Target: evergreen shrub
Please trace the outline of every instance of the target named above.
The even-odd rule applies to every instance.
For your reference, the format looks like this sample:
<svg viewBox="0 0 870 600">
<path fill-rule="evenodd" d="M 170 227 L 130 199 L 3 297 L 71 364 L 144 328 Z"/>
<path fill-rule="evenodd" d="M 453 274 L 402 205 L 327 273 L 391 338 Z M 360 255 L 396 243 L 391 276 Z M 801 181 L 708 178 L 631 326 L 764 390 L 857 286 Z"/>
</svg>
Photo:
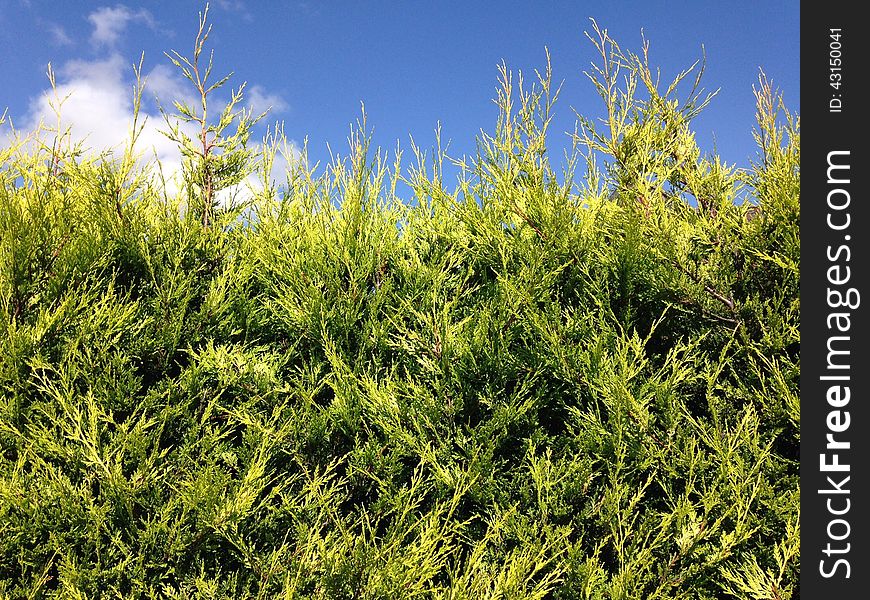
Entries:
<svg viewBox="0 0 870 600">
<path fill-rule="evenodd" d="M 237 108 L 242 92 L 210 123 L 204 108 L 225 80 L 212 81 L 200 54 L 208 36 L 203 16 L 194 57 L 171 56 L 201 94 L 203 109 L 176 104 L 166 132 L 178 142 L 186 164 L 176 192 L 133 151 L 93 154 L 51 128 L 13 139 L 0 153 L 0 594 L 10 597 L 488 599 L 788 598 L 797 595 L 799 543 L 799 123 L 764 76 L 756 87 L 758 160 L 741 169 L 699 150 L 690 124 L 710 99 L 699 86 L 701 62 L 663 86 L 646 53 L 625 51 L 595 24 L 589 38 L 601 56 L 587 75 L 603 100 L 604 120 L 578 119 L 574 147 L 557 173 L 547 153 L 547 133 L 556 97 L 549 66 L 529 83 L 502 67 L 496 100 L 501 112 L 493 134 L 480 134 L 477 156 L 456 161 L 456 184 L 445 183 L 450 158 L 414 147 L 409 169 L 372 149 L 364 120 L 352 131 L 348 153 L 320 170 L 292 153 L 287 173 L 269 173 L 283 142 L 279 131 L 259 147 L 248 142 L 256 116 Z M 264 183 L 232 198 L 252 173 Z"/>
</svg>

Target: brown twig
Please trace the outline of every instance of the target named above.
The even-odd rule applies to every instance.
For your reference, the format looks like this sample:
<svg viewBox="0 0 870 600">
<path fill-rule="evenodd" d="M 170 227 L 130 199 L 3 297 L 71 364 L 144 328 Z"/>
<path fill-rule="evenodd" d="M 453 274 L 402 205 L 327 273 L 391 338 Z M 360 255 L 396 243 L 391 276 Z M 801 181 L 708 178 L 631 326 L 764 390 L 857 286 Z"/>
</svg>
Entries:
<svg viewBox="0 0 870 600">
<path fill-rule="evenodd" d="M 511 209 L 529 226 L 533 229 L 541 240 L 547 241 L 547 237 L 540 228 L 536 226 L 534 222 L 512 201 L 510 201 Z"/>
<path fill-rule="evenodd" d="M 727 307 L 732 313 L 735 312 L 735 303 L 733 299 L 728 297 L 706 284 L 703 284 L 699 277 L 685 268 L 676 261 L 672 261 L 672 264 L 679 270 L 690 278 L 695 283 L 703 286 L 704 291 Z"/>
</svg>

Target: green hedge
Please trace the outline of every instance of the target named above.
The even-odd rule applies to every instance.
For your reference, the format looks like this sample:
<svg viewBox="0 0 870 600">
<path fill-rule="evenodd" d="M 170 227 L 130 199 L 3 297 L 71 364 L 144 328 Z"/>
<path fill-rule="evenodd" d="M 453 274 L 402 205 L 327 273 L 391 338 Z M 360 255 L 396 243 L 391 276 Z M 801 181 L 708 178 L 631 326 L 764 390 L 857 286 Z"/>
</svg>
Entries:
<svg viewBox="0 0 870 600">
<path fill-rule="evenodd" d="M 423 156 L 402 172 L 369 147 L 364 125 L 350 138 L 350 154 L 316 175 L 303 156 L 293 157 L 283 185 L 258 188 L 241 203 L 229 203 L 219 192 L 258 171 L 266 182 L 275 144 L 257 153 L 246 139 L 253 117 L 229 107 L 227 122 L 212 125 L 180 113 L 226 144 L 211 153 L 178 136 L 187 161 L 179 193 L 167 195 L 153 167 L 124 156 L 88 155 L 57 131 L 16 140 L 0 151 L 0 344 L 0 595 L 11 597 L 165 597 L 538 599 L 601 598 L 789 598 L 798 585 L 799 124 L 763 77 L 758 88 L 758 163 L 742 170 L 700 153 L 689 124 L 710 98 L 691 85 L 696 69 L 678 85 L 659 89 L 644 56 L 624 51 L 596 27 L 591 38 L 602 58 L 589 74 L 607 110 L 602 125 L 579 117 L 576 148 L 556 174 L 546 152 L 546 133 L 555 97 L 548 68 L 530 88 L 502 72 L 497 131 L 481 137 L 477 156 L 459 165 L 456 185 L 445 184 L 444 153 Z"/>
</svg>

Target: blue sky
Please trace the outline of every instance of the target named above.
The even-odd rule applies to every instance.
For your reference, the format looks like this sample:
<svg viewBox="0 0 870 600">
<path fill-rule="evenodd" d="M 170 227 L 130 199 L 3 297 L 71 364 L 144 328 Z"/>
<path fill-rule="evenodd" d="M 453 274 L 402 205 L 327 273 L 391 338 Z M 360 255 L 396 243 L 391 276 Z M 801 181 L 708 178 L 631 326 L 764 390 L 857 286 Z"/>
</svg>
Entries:
<svg viewBox="0 0 870 600">
<path fill-rule="evenodd" d="M 432 146 L 438 121 L 454 155 L 472 153 L 478 130 L 493 131 L 497 112 L 493 103 L 500 61 L 529 73 L 545 65 L 545 46 L 550 50 L 555 81 L 565 80 L 551 131 L 553 149 L 568 146 L 566 131 L 573 130 L 574 110 L 589 116 L 601 115 L 601 103 L 583 73 L 595 57 L 593 45 L 584 37 L 593 16 L 624 48 L 639 51 L 642 31 L 651 44 L 651 59 L 668 78 L 707 51 L 706 89 L 722 89 L 706 112 L 694 122 L 702 151 L 716 150 L 727 161 L 744 167 L 756 155 L 751 133 L 754 120 L 753 86 L 761 69 L 783 90 L 788 107 L 799 112 L 799 3 L 779 1 L 729 2 L 558 2 L 363 2 L 265 1 L 219 0 L 211 2 L 212 41 L 218 71 L 235 71 L 234 84 L 247 81 L 254 106 L 273 105 L 270 121 L 283 120 L 287 137 L 299 143 L 307 136 L 312 159 L 328 160 L 327 143 L 335 150 L 344 150 L 350 125 L 360 116 L 360 101 L 364 102 L 375 144 L 393 150 L 398 139 L 407 151 L 409 134 L 423 147 Z M 46 63 L 52 62 L 62 91 L 74 93 L 63 114 L 93 146 L 110 145 L 124 136 L 132 68 L 143 50 L 151 91 L 164 98 L 187 91 L 162 52 L 174 49 L 189 55 L 203 2 L 123 2 L 36 0 L 0 0 L 0 111 L 6 108 L 17 126 L 25 129 L 46 115 Z M 167 145 L 155 134 L 144 141 L 167 153 Z M 150 104 L 146 109 L 157 126 L 156 112 Z"/>
</svg>

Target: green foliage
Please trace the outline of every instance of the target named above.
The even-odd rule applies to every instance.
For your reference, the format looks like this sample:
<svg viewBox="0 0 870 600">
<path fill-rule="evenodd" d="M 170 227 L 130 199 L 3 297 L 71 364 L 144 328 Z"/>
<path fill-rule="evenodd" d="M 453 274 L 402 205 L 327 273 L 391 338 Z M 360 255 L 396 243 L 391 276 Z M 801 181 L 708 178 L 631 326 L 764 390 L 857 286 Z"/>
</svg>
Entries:
<svg viewBox="0 0 870 600">
<path fill-rule="evenodd" d="M 602 57 L 590 74 L 607 111 L 601 124 L 581 117 L 575 149 L 560 177 L 546 157 L 547 130 L 556 96 L 549 67 L 531 85 L 501 69 L 496 132 L 481 137 L 477 158 L 462 167 L 456 189 L 445 187 L 441 150 L 432 159 L 415 146 L 416 164 L 404 172 L 370 149 L 364 120 L 350 136 L 350 152 L 316 175 L 304 156 L 291 161 L 285 187 L 274 188 L 268 171 L 281 137 L 272 137 L 258 163 L 246 145 L 252 115 L 235 112 L 240 90 L 215 123 L 208 122 L 208 96 L 227 80 L 211 84 L 199 61 L 208 32 L 203 15 L 192 60 L 172 55 L 201 96 L 201 109 L 174 104 L 182 120 L 199 125 L 199 141 L 169 125 L 185 159 L 185 187 L 174 197 L 136 166 L 132 143 L 122 158 L 87 156 L 58 130 L 1 149 L 0 201 L 0 594 L 17 597 L 570 599 L 577 598 L 789 598 L 798 581 L 799 123 L 763 77 L 757 90 L 759 162 L 742 171 L 700 153 L 689 125 L 708 100 L 695 84 L 681 97 L 683 73 L 663 89 L 646 56 L 624 52 L 596 25 L 593 40 Z M 254 195 L 242 224 L 237 210 L 221 210 L 216 192 L 258 170 L 265 187 Z M 583 184 L 574 182 L 583 149 L 589 169 Z M 412 189 L 411 202 L 396 196 L 400 182 Z"/>
<path fill-rule="evenodd" d="M 231 98 L 221 111 L 216 122 L 209 122 L 209 96 L 228 82 L 233 74 L 226 75 L 216 81 L 210 81 L 213 68 L 213 50 L 205 66 L 201 62 L 201 57 L 212 27 L 207 24 L 208 4 L 205 9 L 201 14 L 192 57 L 188 58 L 175 51 L 166 55 L 173 64 L 195 88 L 199 107 L 193 106 L 181 100 L 174 100 L 173 105 L 177 113 L 173 115 L 162 112 L 168 129 L 164 134 L 177 144 L 185 163 L 183 173 L 190 208 L 199 213 L 203 226 L 209 227 L 214 219 L 218 192 L 240 182 L 249 174 L 253 155 L 247 146 L 252 127 L 266 114 L 253 117 L 253 109 L 236 109 L 243 96 L 244 84 L 231 92 Z M 228 130 L 235 123 L 235 133 L 229 134 Z M 184 125 L 192 125 L 195 130 L 189 131 Z"/>
</svg>

